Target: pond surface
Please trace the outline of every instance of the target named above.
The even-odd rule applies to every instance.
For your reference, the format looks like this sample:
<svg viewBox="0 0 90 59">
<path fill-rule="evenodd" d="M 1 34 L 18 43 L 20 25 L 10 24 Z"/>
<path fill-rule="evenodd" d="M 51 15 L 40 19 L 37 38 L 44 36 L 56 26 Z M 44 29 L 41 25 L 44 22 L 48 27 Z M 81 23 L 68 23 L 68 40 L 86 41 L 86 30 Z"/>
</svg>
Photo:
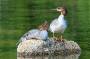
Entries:
<svg viewBox="0 0 90 59">
<path fill-rule="evenodd" d="M 58 56 L 53 55 L 51 56 L 52 55 L 46 56 L 34 56 L 29 58 L 17 57 L 17 59 L 79 59 L 80 54 L 75 54 L 66 56 L 56 55 Z"/>
</svg>

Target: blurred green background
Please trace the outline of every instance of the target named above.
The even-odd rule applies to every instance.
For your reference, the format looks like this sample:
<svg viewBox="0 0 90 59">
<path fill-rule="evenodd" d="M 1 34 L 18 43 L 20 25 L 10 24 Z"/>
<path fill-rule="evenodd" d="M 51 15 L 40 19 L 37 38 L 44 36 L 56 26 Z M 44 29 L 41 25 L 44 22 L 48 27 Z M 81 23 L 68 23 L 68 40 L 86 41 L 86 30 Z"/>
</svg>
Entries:
<svg viewBox="0 0 90 59">
<path fill-rule="evenodd" d="M 67 14 L 66 18 L 68 22 L 68 27 L 64 34 L 65 38 L 67 38 L 69 40 L 73 40 L 77 42 L 80 46 L 82 50 L 82 55 L 81 53 L 80 59 L 90 59 L 89 56 L 90 58 L 90 0 L 85 0 L 87 1 L 83 0 L 0 0 L 0 59 L 16 59 L 16 43 L 23 34 L 33 28 L 37 28 L 37 26 L 44 22 L 46 20 L 50 23 L 53 19 L 59 16 L 59 15 L 56 11 L 52 11 L 49 9 L 57 8 L 55 7 L 61 6 L 63 5 L 67 7 L 68 11 L 68 16 Z"/>
</svg>

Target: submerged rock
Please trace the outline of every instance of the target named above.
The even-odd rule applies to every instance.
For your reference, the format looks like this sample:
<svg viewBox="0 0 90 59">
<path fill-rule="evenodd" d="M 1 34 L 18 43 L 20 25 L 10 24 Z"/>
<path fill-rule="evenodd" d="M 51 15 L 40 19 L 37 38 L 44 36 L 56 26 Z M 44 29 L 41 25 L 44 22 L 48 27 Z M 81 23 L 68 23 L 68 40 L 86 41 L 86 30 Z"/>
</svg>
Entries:
<svg viewBox="0 0 90 59">
<path fill-rule="evenodd" d="M 17 56 L 20 57 L 28 57 L 34 55 L 34 56 L 37 55 L 44 55 L 42 54 L 47 55 L 68 55 L 75 54 L 79 54 L 81 50 L 79 46 L 76 42 L 72 41 L 69 41 L 65 40 L 62 42 L 55 41 L 53 38 L 48 38 L 50 39 L 46 41 L 33 39 L 27 40 L 23 42 L 20 43 L 17 47 Z"/>
</svg>

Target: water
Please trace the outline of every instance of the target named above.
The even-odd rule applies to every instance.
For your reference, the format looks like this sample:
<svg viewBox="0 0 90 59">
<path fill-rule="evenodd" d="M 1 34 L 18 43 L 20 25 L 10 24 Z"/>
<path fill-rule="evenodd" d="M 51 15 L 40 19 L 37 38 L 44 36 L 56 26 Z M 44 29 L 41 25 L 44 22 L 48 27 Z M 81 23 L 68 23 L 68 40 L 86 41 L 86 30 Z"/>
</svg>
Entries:
<svg viewBox="0 0 90 59">
<path fill-rule="evenodd" d="M 65 56 L 57 55 L 58 56 L 53 55 L 43 56 L 31 56 L 30 58 L 18 57 L 16 58 L 19 59 L 79 59 L 80 54 L 74 54 L 72 55 Z"/>
</svg>

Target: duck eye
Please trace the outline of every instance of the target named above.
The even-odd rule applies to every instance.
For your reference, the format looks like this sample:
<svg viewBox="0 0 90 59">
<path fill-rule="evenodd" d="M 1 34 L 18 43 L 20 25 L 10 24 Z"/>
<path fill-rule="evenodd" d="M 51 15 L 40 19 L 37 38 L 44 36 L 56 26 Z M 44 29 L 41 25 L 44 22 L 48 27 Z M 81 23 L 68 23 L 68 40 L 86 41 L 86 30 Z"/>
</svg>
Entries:
<svg viewBox="0 0 90 59">
<path fill-rule="evenodd" d="M 57 9 L 61 9 L 59 6 Z"/>
</svg>

